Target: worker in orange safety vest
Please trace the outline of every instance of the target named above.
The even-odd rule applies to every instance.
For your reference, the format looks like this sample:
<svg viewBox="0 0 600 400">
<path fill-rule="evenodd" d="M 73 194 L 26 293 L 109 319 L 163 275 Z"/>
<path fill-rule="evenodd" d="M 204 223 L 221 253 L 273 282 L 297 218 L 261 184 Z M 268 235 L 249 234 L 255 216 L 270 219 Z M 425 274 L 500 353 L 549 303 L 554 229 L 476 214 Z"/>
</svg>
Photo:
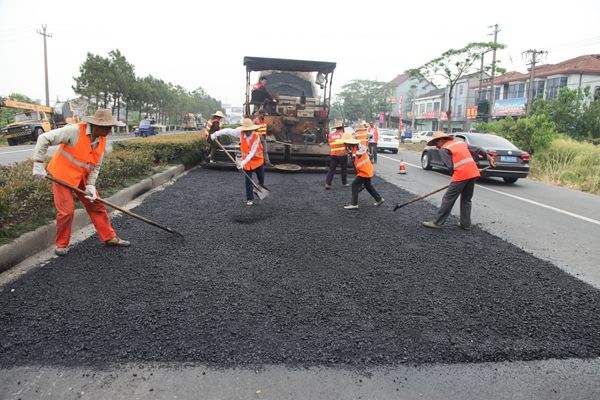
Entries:
<svg viewBox="0 0 600 400">
<path fill-rule="evenodd" d="M 99 197 L 95 185 L 103 158 L 107 141 L 106 137 L 117 123 L 109 109 L 98 109 L 94 116 L 84 117 L 82 123 L 70 125 L 44 133 L 38 137 L 33 156 L 34 163 L 33 172 L 34 177 L 42 179 L 49 173 L 53 177 L 86 191 L 87 195 L 75 193 L 87 212 L 96 229 L 99 238 L 108 246 L 129 246 L 130 242 L 119 238 L 112 227 L 106 208 L 102 203 L 94 201 Z M 53 197 L 56 210 L 56 242 L 55 255 L 62 256 L 67 255 L 71 234 L 71 229 L 75 206 L 72 190 L 53 181 L 52 186 Z M 47 150 L 50 145 L 60 145 L 52 157 L 46 169 L 44 165 Z"/>
<path fill-rule="evenodd" d="M 337 142 L 344 144 L 347 153 L 354 156 L 354 165 L 356 172 L 356 176 L 352 184 L 352 192 L 351 203 L 345 206 L 344 209 L 349 210 L 353 210 L 358 209 L 358 195 L 363 189 L 364 187 L 375 200 L 374 206 L 380 206 L 385 201 L 379 194 L 373 186 L 371 180 L 374 175 L 374 168 L 369 158 L 366 146 L 362 145 L 358 139 L 347 137 L 345 137 Z"/>
<path fill-rule="evenodd" d="M 337 141 L 341 140 L 344 134 L 344 124 L 340 121 L 336 121 L 333 125 L 334 130 L 328 134 L 328 142 L 330 149 L 329 169 L 326 176 L 325 189 L 331 189 L 334 176 L 338 165 L 340 166 L 341 172 L 341 180 L 343 186 L 348 186 L 347 181 L 347 160 L 348 158 L 346 154 L 345 145 Z"/>
<path fill-rule="evenodd" d="M 251 206 L 254 204 L 254 199 L 253 186 L 250 180 L 253 172 L 255 173 L 260 185 L 264 187 L 264 164 L 263 147 L 261 141 L 261 136 L 256 132 L 262 126 L 254 124 L 252 120 L 248 118 L 244 118 L 240 127 L 234 129 L 230 128 L 221 129 L 211 135 L 211 139 L 215 140 L 220 136 L 225 135 L 240 139 L 240 144 L 241 160 L 235 162 L 238 169 L 243 169 L 247 174 L 245 175 L 246 205 Z"/>
<path fill-rule="evenodd" d="M 367 123 L 364 121 L 360 121 L 357 125 L 355 130 L 354 137 L 355 139 L 359 140 L 360 144 L 366 148 L 368 148 L 369 136 L 369 134 L 367 130 Z"/>
<path fill-rule="evenodd" d="M 255 116 L 253 120 L 253 124 L 260 126 L 255 132 L 260 136 L 263 151 L 264 164 L 271 165 L 268 153 L 268 144 L 266 138 L 268 131 L 268 125 L 265 116 L 266 112 L 262 109 L 255 112 Z"/>
<path fill-rule="evenodd" d="M 217 147 L 215 143 L 211 139 L 211 134 L 221 129 L 222 121 L 225 117 L 225 116 L 221 111 L 217 111 L 212 114 L 210 119 L 206 122 L 206 129 L 208 133 L 207 139 L 208 143 L 208 157 L 210 163 L 214 163 L 215 152 Z"/>
<path fill-rule="evenodd" d="M 474 192 L 475 182 L 480 176 L 480 172 L 477 164 L 473 158 L 471 152 L 486 156 L 491 167 L 495 167 L 496 163 L 494 158 L 488 154 L 482 149 L 477 147 L 471 146 L 471 148 L 463 141 L 441 132 L 437 132 L 427 143 L 428 146 L 435 146 L 439 149 L 439 153 L 442 161 L 452 173 L 451 182 L 446 192 L 443 197 L 441 205 L 435 220 L 422 222 L 424 226 L 429 228 L 440 229 L 449 216 L 456 200 L 460 196 L 461 200 L 460 205 L 460 220 L 459 227 L 465 230 L 470 230 L 471 226 L 471 203 Z"/>
</svg>

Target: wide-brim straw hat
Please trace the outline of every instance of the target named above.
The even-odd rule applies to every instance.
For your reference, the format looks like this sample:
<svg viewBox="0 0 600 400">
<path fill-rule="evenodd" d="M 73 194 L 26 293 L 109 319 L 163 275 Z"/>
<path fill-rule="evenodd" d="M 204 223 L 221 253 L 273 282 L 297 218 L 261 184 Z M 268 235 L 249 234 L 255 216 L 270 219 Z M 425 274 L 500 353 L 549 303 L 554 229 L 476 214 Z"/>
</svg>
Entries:
<svg viewBox="0 0 600 400">
<path fill-rule="evenodd" d="M 117 125 L 117 120 L 114 118 L 110 109 L 105 109 L 101 108 L 96 110 L 95 114 L 92 116 L 84 116 L 82 119 L 83 121 L 94 125 L 101 126 L 112 127 Z"/>
<path fill-rule="evenodd" d="M 335 121 L 333 125 L 333 127 L 334 129 L 343 128 L 344 126 L 343 122 L 339 121 Z"/>
<path fill-rule="evenodd" d="M 435 132 L 433 136 L 427 143 L 428 146 L 434 145 L 437 140 L 444 139 L 452 139 L 452 136 L 442 132 Z"/>
<path fill-rule="evenodd" d="M 355 129 L 358 130 L 362 130 L 367 128 L 368 126 L 368 124 L 364 121 L 359 121 Z"/>
<path fill-rule="evenodd" d="M 226 117 L 220 110 L 218 111 L 217 111 L 210 116 L 215 116 L 223 118 L 227 118 Z"/>
<path fill-rule="evenodd" d="M 261 125 L 255 125 L 252 120 L 248 118 L 243 118 L 242 123 L 238 129 L 242 131 L 252 131 L 261 128 Z"/>
<path fill-rule="evenodd" d="M 340 139 L 339 139 L 333 142 L 336 144 L 360 144 L 359 140 L 354 138 L 352 134 L 349 132 L 345 132 Z"/>
</svg>

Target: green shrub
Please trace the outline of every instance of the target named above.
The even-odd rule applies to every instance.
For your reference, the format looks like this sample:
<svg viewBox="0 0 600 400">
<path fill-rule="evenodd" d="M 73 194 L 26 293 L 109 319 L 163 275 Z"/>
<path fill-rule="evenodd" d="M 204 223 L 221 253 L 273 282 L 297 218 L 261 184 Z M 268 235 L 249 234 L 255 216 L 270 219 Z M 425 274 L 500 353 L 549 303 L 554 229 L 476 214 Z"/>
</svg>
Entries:
<svg viewBox="0 0 600 400">
<path fill-rule="evenodd" d="M 600 147 L 594 145 L 590 143 L 578 142 L 571 139 L 562 138 L 553 141 L 548 148 L 535 154 L 531 163 L 531 176 L 536 179 L 551 183 L 570 187 L 592 193 L 600 194 Z"/>
<path fill-rule="evenodd" d="M 541 114 L 517 119 L 507 118 L 501 120 L 488 123 L 475 124 L 475 130 L 482 132 L 493 133 L 503 137 L 514 143 L 518 147 L 533 154 L 547 148 L 559 135 L 554 124 L 547 115 Z"/>
<path fill-rule="evenodd" d="M 148 175 L 153 166 L 153 156 L 148 152 L 122 149 L 118 149 L 106 155 L 99 175 L 97 184 L 99 189 L 107 189 L 122 186 L 123 182 L 131 178 L 137 178 Z"/>
<path fill-rule="evenodd" d="M 151 154 L 155 163 L 164 163 L 168 164 L 181 163 L 188 167 L 198 164 L 202 160 L 206 144 L 206 142 L 198 131 L 178 134 L 164 135 L 153 136 L 112 143 L 115 149 L 126 149 L 130 150 L 143 151 Z"/>
</svg>

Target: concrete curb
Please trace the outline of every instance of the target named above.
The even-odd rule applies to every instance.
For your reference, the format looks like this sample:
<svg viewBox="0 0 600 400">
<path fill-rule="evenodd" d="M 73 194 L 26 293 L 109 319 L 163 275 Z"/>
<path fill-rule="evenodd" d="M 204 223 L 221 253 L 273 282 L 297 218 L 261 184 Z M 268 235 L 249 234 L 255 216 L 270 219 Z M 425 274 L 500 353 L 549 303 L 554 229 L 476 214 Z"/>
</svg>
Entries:
<svg viewBox="0 0 600 400">
<path fill-rule="evenodd" d="M 24 234 L 10 243 L 0 246 L 0 272 L 5 271 L 16 265 L 25 259 L 53 245 L 55 237 L 56 227 L 55 221 L 32 231 Z M 177 165 L 143 180 L 129 187 L 122 189 L 106 200 L 119 206 L 123 206 L 133 199 L 150 190 L 163 184 L 173 178 L 183 173 L 186 168 L 182 165 Z M 73 232 L 77 231 L 90 224 L 89 218 L 84 209 L 79 209 L 75 211 L 72 228 Z"/>
</svg>

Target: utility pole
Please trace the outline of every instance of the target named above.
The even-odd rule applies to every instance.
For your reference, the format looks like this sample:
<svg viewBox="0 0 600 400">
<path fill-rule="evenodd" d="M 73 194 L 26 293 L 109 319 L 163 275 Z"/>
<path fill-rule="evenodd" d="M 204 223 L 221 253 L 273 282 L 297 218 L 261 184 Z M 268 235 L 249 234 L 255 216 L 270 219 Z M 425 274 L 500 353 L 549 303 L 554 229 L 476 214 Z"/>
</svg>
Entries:
<svg viewBox="0 0 600 400">
<path fill-rule="evenodd" d="M 493 29 L 493 33 L 489 35 L 493 35 L 494 39 L 493 43 L 494 43 L 492 62 L 491 81 L 490 85 L 491 89 L 491 94 L 490 109 L 489 118 L 492 118 L 495 101 L 495 91 L 494 84 L 496 65 L 497 37 L 499 30 L 498 24 L 489 27 Z"/>
<path fill-rule="evenodd" d="M 46 106 L 49 106 L 49 94 L 48 73 L 47 50 L 47 37 L 52 37 L 52 35 L 47 32 L 47 26 L 42 24 L 42 30 L 37 30 L 37 33 L 43 36 L 44 52 L 44 58 L 45 80 L 45 94 Z"/>
<path fill-rule="evenodd" d="M 529 114 L 533 100 L 533 92 L 535 72 L 535 68 L 538 61 L 539 61 L 538 56 L 542 56 L 548 53 L 544 50 L 530 49 L 522 53 L 524 57 L 529 57 L 530 74 L 528 91 L 527 94 L 527 108 L 526 112 Z"/>
</svg>

